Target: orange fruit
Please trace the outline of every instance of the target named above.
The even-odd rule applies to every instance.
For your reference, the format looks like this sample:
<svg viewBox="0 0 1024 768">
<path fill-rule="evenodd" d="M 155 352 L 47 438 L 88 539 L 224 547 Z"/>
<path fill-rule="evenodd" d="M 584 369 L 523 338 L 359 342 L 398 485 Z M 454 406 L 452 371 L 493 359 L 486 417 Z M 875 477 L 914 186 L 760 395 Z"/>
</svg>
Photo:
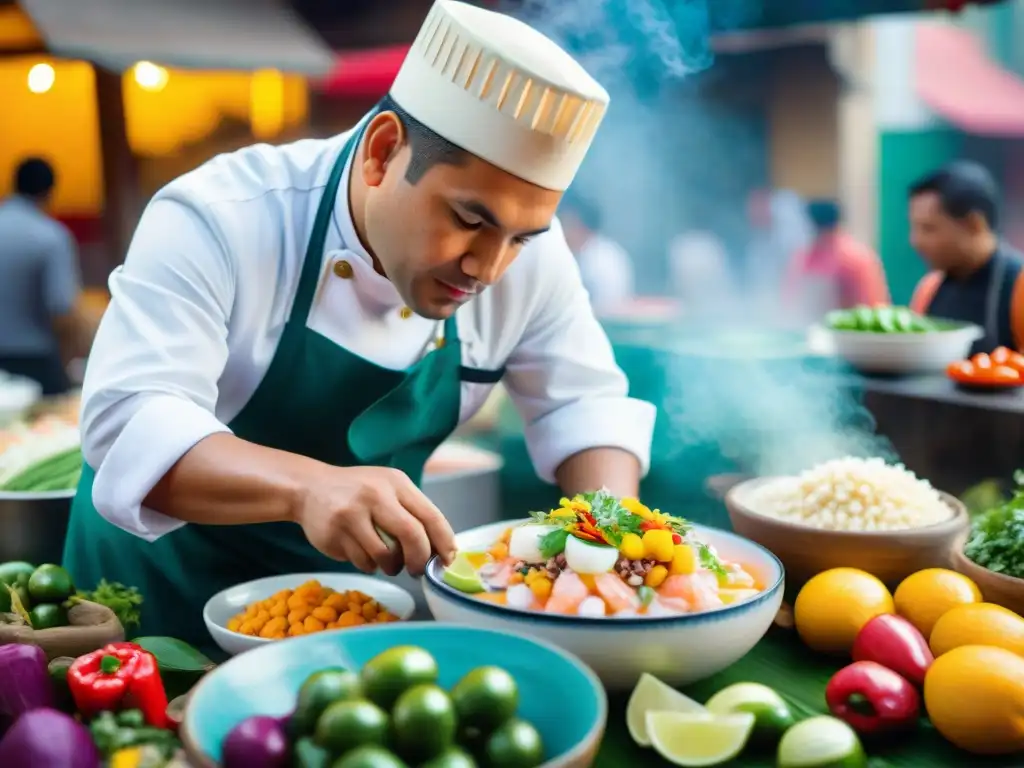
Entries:
<svg viewBox="0 0 1024 768">
<path fill-rule="evenodd" d="M 838 653 L 849 652 L 860 629 L 875 616 L 894 613 L 893 598 L 884 584 L 874 576 L 864 571 L 851 568 L 836 568 L 818 574 L 808 581 L 800 591 L 794 605 L 794 619 L 797 631 L 805 644 L 814 650 L 826 653 Z"/>
<path fill-rule="evenodd" d="M 939 618 L 951 609 L 961 605 L 982 602 L 983 598 L 977 585 L 967 576 L 951 570 L 939 568 L 933 568 L 920 571 L 909 576 L 900 583 L 894 594 L 895 611 L 908 620 L 921 632 L 926 640 L 930 637 L 933 628 Z"/>
</svg>

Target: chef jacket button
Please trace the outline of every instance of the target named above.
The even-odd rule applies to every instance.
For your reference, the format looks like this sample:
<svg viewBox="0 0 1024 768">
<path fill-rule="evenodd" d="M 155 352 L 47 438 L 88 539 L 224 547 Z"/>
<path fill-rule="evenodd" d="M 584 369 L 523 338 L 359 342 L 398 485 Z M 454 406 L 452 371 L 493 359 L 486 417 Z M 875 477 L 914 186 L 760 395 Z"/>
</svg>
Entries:
<svg viewBox="0 0 1024 768">
<path fill-rule="evenodd" d="M 413 316 L 413 311 L 408 307 L 402 307 L 399 313 L 402 319 L 408 319 Z"/>
<path fill-rule="evenodd" d="M 351 279 L 353 276 L 353 270 L 351 264 L 345 260 L 338 260 L 333 266 L 333 271 L 335 275 L 343 279 Z"/>
</svg>

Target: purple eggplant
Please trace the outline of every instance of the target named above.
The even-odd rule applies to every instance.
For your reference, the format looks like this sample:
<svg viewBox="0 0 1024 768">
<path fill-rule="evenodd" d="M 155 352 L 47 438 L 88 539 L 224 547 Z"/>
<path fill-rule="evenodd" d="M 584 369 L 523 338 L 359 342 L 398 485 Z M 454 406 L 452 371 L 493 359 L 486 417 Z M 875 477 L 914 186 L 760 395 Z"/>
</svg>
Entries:
<svg viewBox="0 0 1024 768">
<path fill-rule="evenodd" d="M 15 721 L 24 713 L 40 707 L 52 707 L 54 702 L 53 688 L 49 676 L 45 653 L 39 646 L 27 644 L 0 644 L 0 714 Z"/>
<path fill-rule="evenodd" d="M 222 746 L 224 768 L 284 768 L 289 764 L 288 742 L 284 728 L 279 718 L 267 716 L 252 716 L 242 721 L 229 732 Z"/>
<path fill-rule="evenodd" d="M 25 713 L 18 718 L 0 743 L 0 766 L 15 766 L 25 768 L 101 768 L 101 758 L 87 728 L 68 715 L 51 708 L 38 708 Z"/>
</svg>

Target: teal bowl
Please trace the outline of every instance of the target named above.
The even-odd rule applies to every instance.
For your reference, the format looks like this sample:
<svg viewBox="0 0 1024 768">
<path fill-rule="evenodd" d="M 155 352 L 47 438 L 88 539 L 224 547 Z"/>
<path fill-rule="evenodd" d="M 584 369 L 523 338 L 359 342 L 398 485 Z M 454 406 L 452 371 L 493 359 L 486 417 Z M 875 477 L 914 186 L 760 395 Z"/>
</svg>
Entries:
<svg viewBox="0 0 1024 768">
<path fill-rule="evenodd" d="M 519 716 L 534 724 L 542 736 L 547 757 L 545 768 L 583 768 L 592 765 L 605 730 L 608 705 L 605 691 L 595 674 L 575 657 L 547 643 L 520 635 L 457 625 L 428 622 L 407 622 L 329 631 L 278 641 L 238 655 L 206 675 L 190 695 L 182 726 L 183 741 L 191 763 L 198 768 L 219 766 L 222 742 L 235 724 L 252 715 L 284 716 L 293 710 L 299 685 L 313 672 L 332 665 L 357 670 L 379 653 L 394 646 L 416 645 L 430 652 L 440 664 L 440 684 L 447 689 L 472 668 L 487 665 L 503 666 L 518 682 L 520 695 Z"/>
</svg>

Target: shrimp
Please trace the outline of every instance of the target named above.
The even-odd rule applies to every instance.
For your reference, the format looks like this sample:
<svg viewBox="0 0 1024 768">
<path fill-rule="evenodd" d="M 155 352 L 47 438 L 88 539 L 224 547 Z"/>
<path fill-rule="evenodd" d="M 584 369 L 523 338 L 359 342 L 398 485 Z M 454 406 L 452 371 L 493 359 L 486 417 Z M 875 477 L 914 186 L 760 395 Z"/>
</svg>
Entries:
<svg viewBox="0 0 1024 768">
<path fill-rule="evenodd" d="M 578 575 L 570 571 L 563 571 L 553 582 L 551 593 L 543 610 L 553 613 L 575 614 L 580 604 L 590 595 L 588 589 Z"/>
<path fill-rule="evenodd" d="M 613 614 L 626 610 L 638 611 L 640 604 L 640 600 L 634 588 L 625 583 L 618 575 L 611 573 L 605 573 L 596 577 L 595 584 L 598 593 L 604 600 Z"/>
<path fill-rule="evenodd" d="M 724 604 L 719 594 L 717 577 L 709 572 L 701 571 L 690 575 L 674 575 L 669 577 L 658 590 L 658 594 L 663 598 L 675 598 L 686 602 L 692 611 L 708 610 Z"/>
<path fill-rule="evenodd" d="M 499 562 L 489 563 L 481 568 L 479 572 L 482 579 L 489 586 L 496 589 L 504 589 L 508 587 L 513 573 L 512 565 L 514 561 L 509 560 Z"/>
</svg>

